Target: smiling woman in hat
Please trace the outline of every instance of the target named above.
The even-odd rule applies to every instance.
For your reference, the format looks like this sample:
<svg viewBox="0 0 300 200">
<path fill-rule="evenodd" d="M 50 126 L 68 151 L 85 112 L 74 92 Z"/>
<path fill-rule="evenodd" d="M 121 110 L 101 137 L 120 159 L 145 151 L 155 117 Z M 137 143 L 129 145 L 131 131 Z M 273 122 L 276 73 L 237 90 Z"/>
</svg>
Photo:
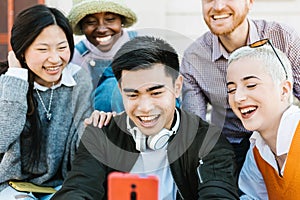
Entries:
<svg viewBox="0 0 300 200">
<path fill-rule="evenodd" d="M 98 87 L 95 91 L 95 109 L 108 112 L 113 111 L 119 112 L 124 110 L 121 96 L 117 87 L 117 82 L 110 67 L 111 61 L 117 50 L 125 43 L 137 35 L 136 31 L 128 31 L 125 29 L 133 25 L 137 20 L 135 13 L 124 4 L 124 0 L 73 0 L 73 6 L 68 16 L 75 35 L 85 35 L 85 38 L 77 44 L 72 62 L 77 64 L 89 71 L 93 80 L 94 88 Z"/>
</svg>

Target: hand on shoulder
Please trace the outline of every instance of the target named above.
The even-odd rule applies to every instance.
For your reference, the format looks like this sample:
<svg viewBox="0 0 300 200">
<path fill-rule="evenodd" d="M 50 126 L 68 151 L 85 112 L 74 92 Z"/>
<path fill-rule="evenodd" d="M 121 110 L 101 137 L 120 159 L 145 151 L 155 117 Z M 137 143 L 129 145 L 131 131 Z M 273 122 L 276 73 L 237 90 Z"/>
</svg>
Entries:
<svg viewBox="0 0 300 200">
<path fill-rule="evenodd" d="M 95 127 L 103 128 L 101 127 L 105 126 L 111 121 L 112 117 L 116 116 L 117 113 L 115 111 L 111 112 L 107 112 L 96 110 L 94 110 L 90 117 L 85 119 L 84 121 L 84 125 L 87 126 L 92 124 Z"/>
</svg>

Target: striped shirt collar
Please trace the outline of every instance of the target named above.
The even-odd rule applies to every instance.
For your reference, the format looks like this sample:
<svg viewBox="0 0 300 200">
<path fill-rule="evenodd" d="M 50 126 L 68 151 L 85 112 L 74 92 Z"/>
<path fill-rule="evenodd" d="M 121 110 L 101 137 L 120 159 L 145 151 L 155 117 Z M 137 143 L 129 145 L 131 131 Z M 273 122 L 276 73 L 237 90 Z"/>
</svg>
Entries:
<svg viewBox="0 0 300 200">
<path fill-rule="evenodd" d="M 219 41 L 219 37 L 213 34 L 212 39 L 213 46 L 212 61 L 214 62 L 223 56 L 224 58 L 228 60 L 230 53 L 228 52 L 227 51 Z M 249 35 L 247 39 L 247 44 L 250 44 L 261 39 L 258 34 L 258 31 L 253 21 L 252 20 L 248 20 L 249 26 Z"/>
</svg>

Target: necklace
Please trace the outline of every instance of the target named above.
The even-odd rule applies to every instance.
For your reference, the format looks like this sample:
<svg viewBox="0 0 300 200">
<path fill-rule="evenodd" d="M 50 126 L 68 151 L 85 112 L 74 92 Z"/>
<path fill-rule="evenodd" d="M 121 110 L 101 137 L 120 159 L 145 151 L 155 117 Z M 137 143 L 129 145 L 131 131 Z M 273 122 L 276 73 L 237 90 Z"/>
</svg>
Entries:
<svg viewBox="0 0 300 200">
<path fill-rule="evenodd" d="M 47 109 L 43 100 L 38 90 L 36 89 L 35 89 L 39 98 L 39 100 L 40 100 L 45 111 L 47 121 L 49 122 L 51 120 L 52 114 L 50 111 L 51 109 L 52 101 L 53 97 L 53 93 L 54 89 L 52 88 L 51 87 L 51 92 L 50 97 L 48 109 Z M 54 86 L 54 83 L 53 84 Z"/>
</svg>

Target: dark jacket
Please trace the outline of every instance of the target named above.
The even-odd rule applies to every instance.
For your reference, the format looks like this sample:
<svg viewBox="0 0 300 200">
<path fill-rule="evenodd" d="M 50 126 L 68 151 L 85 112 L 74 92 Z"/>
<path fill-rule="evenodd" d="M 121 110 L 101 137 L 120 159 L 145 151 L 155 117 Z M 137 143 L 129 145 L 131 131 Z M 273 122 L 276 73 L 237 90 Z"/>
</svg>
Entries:
<svg viewBox="0 0 300 200">
<path fill-rule="evenodd" d="M 176 134 L 172 136 L 167 148 L 168 152 L 168 158 L 172 175 L 178 188 L 177 199 L 238 199 L 235 174 L 234 157 L 234 153 L 231 146 L 223 136 L 220 136 L 220 131 L 215 127 L 200 119 L 199 117 L 180 111 L 181 120 L 179 128 Z M 132 137 L 126 129 L 126 114 L 125 113 L 116 117 L 111 121 L 110 125 L 101 129 L 88 126 L 82 138 L 72 169 L 64 183 L 62 189 L 55 194 L 53 199 L 58 200 L 63 200 L 70 199 L 74 200 L 92 199 L 96 200 L 103 199 L 107 199 L 107 177 L 110 172 L 117 171 L 130 172 L 136 161 L 140 153 L 135 148 L 135 143 Z"/>
</svg>

